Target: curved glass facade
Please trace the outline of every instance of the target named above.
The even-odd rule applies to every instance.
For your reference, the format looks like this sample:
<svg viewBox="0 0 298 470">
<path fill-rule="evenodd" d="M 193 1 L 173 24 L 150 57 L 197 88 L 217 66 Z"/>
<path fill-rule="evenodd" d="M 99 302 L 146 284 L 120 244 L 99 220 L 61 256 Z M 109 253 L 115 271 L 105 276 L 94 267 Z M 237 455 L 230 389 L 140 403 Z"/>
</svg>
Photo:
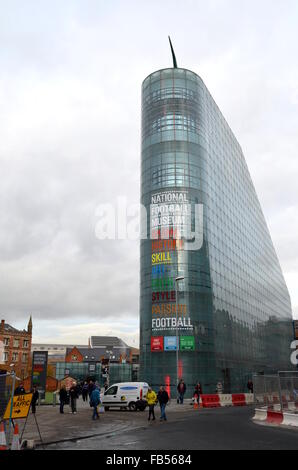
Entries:
<svg viewBox="0 0 298 470">
<path fill-rule="evenodd" d="M 223 383 L 225 391 L 243 391 L 252 372 L 259 372 L 290 368 L 290 344 L 292 337 L 292 317 L 290 299 L 273 245 L 241 148 L 201 78 L 194 73 L 184 69 L 170 68 L 153 73 L 144 80 L 142 88 L 142 148 L 141 203 L 147 208 L 147 225 L 143 222 L 143 230 L 147 232 L 147 239 L 141 241 L 140 316 L 140 377 L 155 386 L 163 384 L 174 387 L 176 382 L 176 333 L 179 337 L 178 371 L 190 390 L 198 380 L 202 383 L 204 392 L 214 392 L 218 381 Z M 186 226 L 192 229 L 199 221 L 194 217 L 196 205 L 202 208 L 201 217 L 203 242 L 199 249 L 186 249 Z M 185 278 L 178 282 L 178 295 L 175 290 L 177 276 Z M 177 232 L 182 233 L 182 240 L 175 240 Z"/>
</svg>

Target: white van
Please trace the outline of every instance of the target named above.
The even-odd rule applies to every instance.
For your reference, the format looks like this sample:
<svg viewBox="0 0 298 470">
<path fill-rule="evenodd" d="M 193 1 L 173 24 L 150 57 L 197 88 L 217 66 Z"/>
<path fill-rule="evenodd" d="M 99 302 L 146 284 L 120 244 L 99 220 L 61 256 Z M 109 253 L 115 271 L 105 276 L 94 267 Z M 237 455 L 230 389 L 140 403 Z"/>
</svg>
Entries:
<svg viewBox="0 0 298 470">
<path fill-rule="evenodd" d="M 143 382 L 127 382 L 125 383 L 120 383 L 114 384 L 107 389 L 104 393 L 102 400 L 102 404 L 107 412 L 111 407 L 123 408 L 127 408 L 132 411 L 136 411 L 138 407 L 137 401 L 143 400 L 148 391 L 149 385 Z M 138 409 L 144 410 L 146 406 L 142 406 Z"/>
</svg>

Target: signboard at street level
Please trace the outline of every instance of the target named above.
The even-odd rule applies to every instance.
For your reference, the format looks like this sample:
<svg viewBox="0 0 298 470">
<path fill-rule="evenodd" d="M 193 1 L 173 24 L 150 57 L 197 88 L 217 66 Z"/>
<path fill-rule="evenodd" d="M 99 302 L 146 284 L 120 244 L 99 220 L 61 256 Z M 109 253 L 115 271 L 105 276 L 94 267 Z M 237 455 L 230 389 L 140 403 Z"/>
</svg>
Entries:
<svg viewBox="0 0 298 470">
<path fill-rule="evenodd" d="M 25 418 L 27 417 L 29 412 L 33 394 L 29 393 L 24 395 L 14 396 L 13 399 L 12 419 L 18 419 Z M 11 405 L 11 399 L 10 399 L 5 412 L 3 419 L 6 420 L 10 419 Z"/>
<path fill-rule="evenodd" d="M 195 350 L 195 340 L 194 336 L 181 336 L 180 339 L 180 349 L 185 351 L 188 350 Z"/>
</svg>

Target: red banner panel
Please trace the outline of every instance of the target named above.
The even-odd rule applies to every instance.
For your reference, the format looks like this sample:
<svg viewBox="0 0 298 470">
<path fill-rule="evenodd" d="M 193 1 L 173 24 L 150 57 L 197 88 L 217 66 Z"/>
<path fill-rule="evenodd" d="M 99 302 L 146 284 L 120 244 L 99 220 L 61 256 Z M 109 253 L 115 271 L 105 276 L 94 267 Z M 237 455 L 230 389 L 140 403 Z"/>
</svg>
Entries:
<svg viewBox="0 0 298 470">
<path fill-rule="evenodd" d="M 163 337 L 157 336 L 159 337 L 151 337 L 151 352 L 156 352 L 163 351 L 164 349 L 163 341 Z"/>
</svg>

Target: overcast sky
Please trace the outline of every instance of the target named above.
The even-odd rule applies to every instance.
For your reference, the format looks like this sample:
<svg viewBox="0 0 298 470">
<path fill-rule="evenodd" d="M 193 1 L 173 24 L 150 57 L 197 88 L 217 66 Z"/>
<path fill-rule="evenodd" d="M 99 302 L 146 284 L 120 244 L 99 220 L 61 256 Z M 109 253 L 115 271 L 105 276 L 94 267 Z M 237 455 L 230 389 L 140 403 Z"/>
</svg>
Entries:
<svg viewBox="0 0 298 470">
<path fill-rule="evenodd" d="M 139 202 L 141 82 L 146 76 L 155 70 L 172 66 L 167 36 L 171 34 L 179 66 L 191 69 L 202 77 L 242 146 L 263 209 L 291 296 L 294 316 L 298 318 L 298 65 L 298 0 L 160 0 L 156 1 L 52 0 L 0 0 L 0 279 L 0 317 L 21 329 L 27 325 L 29 315 L 33 314 L 34 342 L 86 343 L 91 334 L 119 335 L 131 345 L 138 346 L 139 242 L 97 240 L 94 233 L 96 207 L 101 203 L 113 202 L 120 195 L 132 202 Z"/>
</svg>

